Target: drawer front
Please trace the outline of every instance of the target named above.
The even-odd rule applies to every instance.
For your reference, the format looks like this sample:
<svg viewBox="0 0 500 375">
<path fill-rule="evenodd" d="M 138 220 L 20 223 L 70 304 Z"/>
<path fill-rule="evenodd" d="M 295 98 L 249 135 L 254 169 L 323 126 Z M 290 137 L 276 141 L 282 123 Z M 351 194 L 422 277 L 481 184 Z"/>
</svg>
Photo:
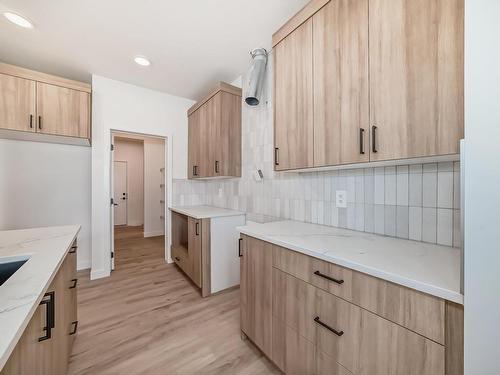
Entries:
<svg viewBox="0 0 500 375">
<path fill-rule="evenodd" d="M 413 374 L 440 375 L 444 374 L 444 347 L 438 344 L 327 292 L 274 268 L 273 273 L 273 317 L 315 347 L 328 358 L 330 357 L 351 372 L 358 375 L 388 375 Z M 273 344 L 273 358 L 279 366 L 292 360 L 279 347 L 283 345 L 289 345 L 287 336 L 286 343 Z M 277 338 L 282 336 L 273 333 Z M 278 325 L 273 331 L 280 329 Z"/>
<path fill-rule="evenodd" d="M 273 360 L 278 367 L 287 375 L 354 375 L 334 360 L 334 358 L 320 351 L 313 343 L 302 336 L 296 331 L 288 326 L 282 321 L 273 317 Z"/>
<path fill-rule="evenodd" d="M 273 266 L 319 288 L 375 313 L 439 343 L 444 345 L 444 323 L 445 303 L 442 299 L 404 287 L 343 267 L 277 246 L 273 246 Z"/>
</svg>

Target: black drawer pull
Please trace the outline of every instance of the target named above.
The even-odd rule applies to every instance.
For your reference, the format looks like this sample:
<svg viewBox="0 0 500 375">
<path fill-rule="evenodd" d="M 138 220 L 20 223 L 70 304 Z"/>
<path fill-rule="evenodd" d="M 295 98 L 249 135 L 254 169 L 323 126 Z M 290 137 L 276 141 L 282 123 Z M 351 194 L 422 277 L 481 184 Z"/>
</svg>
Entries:
<svg viewBox="0 0 500 375">
<path fill-rule="evenodd" d="M 42 116 L 38 116 L 38 127 L 41 131 L 42 127 Z"/>
<path fill-rule="evenodd" d="M 277 147 L 276 146 L 274 151 L 275 155 L 275 165 L 278 166 L 279 166 L 279 148 Z"/>
<path fill-rule="evenodd" d="M 220 173 L 219 165 L 219 161 L 215 161 L 215 173 Z"/>
<path fill-rule="evenodd" d="M 344 283 L 344 280 L 342 279 L 336 279 L 324 274 L 323 274 L 319 271 L 315 271 L 314 274 L 320 277 L 324 278 L 328 280 L 336 283 L 339 284 L 339 285 Z"/>
<path fill-rule="evenodd" d="M 199 233 L 199 222 L 196 222 L 195 229 L 195 233 L 198 237 Z"/>
<path fill-rule="evenodd" d="M 360 154 L 365 154 L 364 141 L 364 131 L 366 131 L 362 128 L 360 128 L 359 137 L 360 137 L 359 141 L 360 145 Z"/>
<path fill-rule="evenodd" d="M 69 334 L 69 335 L 73 335 L 77 333 L 78 325 L 78 321 L 73 321 L 71 324 L 73 325 L 73 329 Z"/>
<path fill-rule="evenodd" d="M 46 326 L 42 329 L 47 333 L 38 339 L 39 342 L 51 339 L 51 331 L 55 326 L 55 291 L 45 293 L 40 305 L 46 305 Z"/>
<path fill-rule="evenodd" d="M 239 246 L 238 255 L 240 257 L 242 257 L 242 238 L 239 238 L 239 244 L 238 248 Z"/>
<path fill-rule="evenodd" d="M 314 321 L 322 326 L 335 334 L 340 337 L 341 336 L 345 333 L 342 331 L 338 331 L 332 328 L 323 322 L 321 321 L 319 316 L 316 316 L 314 319 Z"/>
<path fill-rule="evenodd" d="M 32 128 L 33 128 L 33 116 L 34 115 L 30 114 L 29 123 L 29 127 Z"/>
<path fill-rule="evenodd" d="M 69 253 L 72 254 L 72 253 L 76 253 L 77 249 L 77 248 L 76 244 L 74 247 L 73 245 L 70 249 Z"/>
<path fill-rule="evenodd" d="M 378 151 L 376 145 L 376 136 L 377 126 L 372 126 L 372 151 L 373 153 L 377 153 Z"/>
<path fill-rule="evenodd" d="M 69 289 L 73 289 L 76 288 L 78 280 L 79 279 L 73 279 L 71 280 L 73 284 L 71 284 L 73 285 L 69 287 Z"/>
</svg>

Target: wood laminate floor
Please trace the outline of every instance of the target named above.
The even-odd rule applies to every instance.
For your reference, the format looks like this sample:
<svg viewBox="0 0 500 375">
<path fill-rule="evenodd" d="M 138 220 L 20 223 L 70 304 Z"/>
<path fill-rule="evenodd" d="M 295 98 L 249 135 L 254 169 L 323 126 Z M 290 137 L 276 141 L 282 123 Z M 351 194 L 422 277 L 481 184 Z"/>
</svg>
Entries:
<svg viewBox="0 0 500 375">
<path fill-rule="evenodd" d="M 198 291 L 176 266 L 164 262 L 164 237 L 142 238 L 142 228 L 118 228 L 115 233 L 116 269 L 109 278 L 90 281 L 88 271 L 79 271 L 78 308 L 79 327 L 70 361 L 68 374 L 266 374 L 276 374 L 280 371 L 248 341 L 241 341 L 239 326 L 239 288 L 203 299 Z"/>
</svg>

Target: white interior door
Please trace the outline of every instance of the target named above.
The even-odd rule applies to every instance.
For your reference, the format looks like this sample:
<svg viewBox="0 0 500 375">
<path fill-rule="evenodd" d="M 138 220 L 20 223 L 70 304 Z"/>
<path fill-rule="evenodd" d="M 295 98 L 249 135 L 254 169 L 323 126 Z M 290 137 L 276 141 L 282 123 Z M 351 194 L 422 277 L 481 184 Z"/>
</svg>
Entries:
<svg viewBox="0 0 500 375">
<path fill-rule="evenodd" d="M 124 161 L 114 161 L 114 218 L 114 225 L 126 225 L 127 223 L 127 163 Z"/>
</svg>

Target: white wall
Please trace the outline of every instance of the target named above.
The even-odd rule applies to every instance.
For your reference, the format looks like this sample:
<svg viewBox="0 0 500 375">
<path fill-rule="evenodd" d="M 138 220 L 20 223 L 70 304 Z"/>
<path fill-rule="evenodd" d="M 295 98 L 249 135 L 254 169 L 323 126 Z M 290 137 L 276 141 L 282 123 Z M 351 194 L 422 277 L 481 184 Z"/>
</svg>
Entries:
<svg viewBox="0 0 500 375">
<path fill-rule="evenodd" d="M 493 375 L 500 374 L 500 274 L 499 270 L 500 264 L 500 162 L 499 151 L 500 129 L 500 51 L 499 46 L 500 24 L 500 2 L 496 0 L 466 0 L 465 18 L 466 48 L 465 59 L 465 137 L 466 141 L 465 152 L 465 277 L 464 287 L 465 299 L 465 375 Z"/>
<path fill-rule="evenodd" d="M 187 109 L 195 103 L 191 100 L 182 98 L 93 75 L 92 80 L 93 92 L 92 115 L 92 263 L 91 278 L 107 277 L 110 273 L 109 255 L 110 251 L 110 228 L 111 224 L 110 213 L 110 140 L 111 129 L 132 132 L 168 137 L 167 149 L 172 156 L 167 167 L 167 173 L 176 178 L 187 178 Z"/>
<path fill-rule="evenodd" d="M 127 202 L 127 225 L 132 226 L 139 226 L 144 224 L 144 175 L 145 171 L 144 166 L 144 149 L 143 142 L 139 140 L 126 140 L 121 138 L 114 141 L 115 148 L 114 161 L 127 161 L 127 189 L 128 193 Z M 117 196 L 115 200 L 122 199 Z"/>
<path fill-rule="evenodd" d="M 90 267 L 91 249 L 91 151 L 89 147 L 23 141 L 7 140 L 1 139 L 0 144 L 0 230 L 17 229 L 48 226 L 78 224 L 82 227 L 79 236 L 79 245 L 77 257 L 77 268 L 81 269 Z"/>
<path fill-rule="evenodd" d="M 160 187 L 160 184 L 165 184 L 165 176 L 166 172 L 161 172 L 161 168 L 165 167 L 164 159 L 165 151 L 164 139 L 145 138 L 144 141 L 144 237 L 156 236 L 164 234 L 164 220 L 159 217 L 165 214 L 165 210 L 166 204 L 159 201 L 165 201 L 166 193 L 166 187 Z"/>
</svg>

